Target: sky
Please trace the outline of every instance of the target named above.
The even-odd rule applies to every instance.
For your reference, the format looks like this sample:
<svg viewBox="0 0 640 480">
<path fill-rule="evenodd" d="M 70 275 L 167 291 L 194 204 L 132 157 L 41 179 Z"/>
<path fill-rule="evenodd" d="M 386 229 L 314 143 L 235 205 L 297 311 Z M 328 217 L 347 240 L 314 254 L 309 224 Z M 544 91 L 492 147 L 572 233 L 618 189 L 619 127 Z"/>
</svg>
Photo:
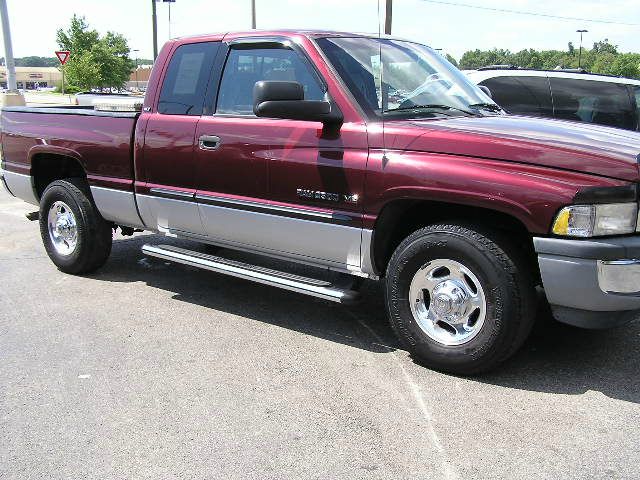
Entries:
<svg viewBox="0 0 640 480">
<path fill-rule="evenodd" d="M 584 46 L 591 46 L 593 42 L 607 38 L 624 52 L 631 51 L 640 52 L 640 0 L 443 0 L 447 3 L 464 4 L 468 6 L 459 6 L 424 0 L 394 0 L 392 34 L 439 48 L 458 59 L 466 50 L 500 48 L 516 51 L 524 48 L 547 49 L 566 49 L 569 41 L 579 44 L 578 28 L 590 30 L 584 37 Z M 13 41 L 14 56 L 20 57 L 32 55 L 53 56 L 57 46 L 55 38 L 57 29 L 67 27 L 73 13 L 85 16 L 90 25 L 102 33 L 110 30 L 123 34 L 128 40 L 131 49 L 138 49 L 139 58 L 152 58 L 151 0 L 33 0 L 7 0 Z M 378 2 L 383 13 L 385 0 L 255 0 L 258 29 L 281 28 L 327 29 L 360 32 L 379 32 Z M 171 37 L 235 30 L 250 29 L 250 0 L 176 0 L 171 6 L 171 21 L 169 25 L 169 3 L 157 2 L 159 45 Z M 584 20 L 564 20 L 471 8 L 467 5 L 524 11 L 594 20 L 631 23 L 636 25 L 591 22 Z"/>
</svg>

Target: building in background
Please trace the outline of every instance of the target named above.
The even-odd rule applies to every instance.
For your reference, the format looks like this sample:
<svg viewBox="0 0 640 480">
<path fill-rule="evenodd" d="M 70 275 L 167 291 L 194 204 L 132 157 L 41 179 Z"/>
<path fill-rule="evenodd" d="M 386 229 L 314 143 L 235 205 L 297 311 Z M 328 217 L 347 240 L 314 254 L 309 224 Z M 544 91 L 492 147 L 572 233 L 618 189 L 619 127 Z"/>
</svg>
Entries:
<svg viewBox="0 0 640 480">
<path fill-rule="evenodd" d="M 16 67 L 16 74 L 17 88 L 22 89 L 33 90 L 38 88 L 53 87 L 61 83 L 62 77 L 61 72 L 55 67 Z M 7 78 L 6 67 L 0 65 L 0 88 L 7 89 Z"/>
<path fill-rule="evenodd" d="M 45 88 L 54 87 L 60 85 L 62 80 L 62 75 L 59 69 L 55 67 L 16 67 L 17 89 L 35 90 L 39 88 Z M 126 90 L 136 90 L 145 91 L 147 86 L 151 70 L 152 65 L 140 65 L 137 70 L 132 72 L 129 79 L 126 84 Z M 7 79 L 5 66 L 0 66 L 0 88 L 7 89 Z"/>
<path fill-rule="evenodd" d="M 129 79 L 126 84 L 126 89 L 135 91 L 136 90 L 142 91 L 146 91 L 148 83 L 152 68 L 152 65 L 140 65 L 137 69 L 132 72 Z"/>
</svg>

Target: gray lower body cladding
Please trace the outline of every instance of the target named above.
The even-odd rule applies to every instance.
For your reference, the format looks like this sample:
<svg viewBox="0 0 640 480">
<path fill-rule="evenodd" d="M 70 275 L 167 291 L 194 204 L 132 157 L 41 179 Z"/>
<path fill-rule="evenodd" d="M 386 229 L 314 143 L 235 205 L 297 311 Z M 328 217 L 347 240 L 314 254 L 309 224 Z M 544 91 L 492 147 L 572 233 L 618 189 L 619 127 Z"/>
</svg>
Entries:
<svg viewBox="0 0 640 480">
<path fill-rule="evenodd" d="M 640 236 L 590 240 L 575 240 L 551 238 L 535 238 L 534 242 L 545 292 L 555 318 L 559 321 L 584 328 L 603 328 L 614 327 L 640 317 Z"/>
</svg>

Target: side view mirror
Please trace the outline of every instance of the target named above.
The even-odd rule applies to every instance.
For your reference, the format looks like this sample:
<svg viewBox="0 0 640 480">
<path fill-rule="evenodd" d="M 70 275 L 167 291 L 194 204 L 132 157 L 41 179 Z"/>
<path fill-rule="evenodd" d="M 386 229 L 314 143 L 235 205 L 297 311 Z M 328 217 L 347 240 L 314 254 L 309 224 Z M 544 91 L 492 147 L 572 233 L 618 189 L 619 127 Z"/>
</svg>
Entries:
<svg viewBox="0 0 640 480">
<path fill-rule="evenodd" d="M 290 81 L 260 81 L 255 83 L 253 91 L 254 104 L 253 109 L 256 116 L 261 117 L 301 120 L 322 122 L 324 124 L 332 124 L 341 123 L 343 119 L 342 113 L 328 101 L 304 100 L 304 90 L 300 82 Z"/>
<path fill-rule="evenodd" d="M 492 95 L 491 90 L 487 87 L 483 85 L 478 85 L 478 86 L 485 94 L 491 98 L 493 98 Z"/>
</svg>

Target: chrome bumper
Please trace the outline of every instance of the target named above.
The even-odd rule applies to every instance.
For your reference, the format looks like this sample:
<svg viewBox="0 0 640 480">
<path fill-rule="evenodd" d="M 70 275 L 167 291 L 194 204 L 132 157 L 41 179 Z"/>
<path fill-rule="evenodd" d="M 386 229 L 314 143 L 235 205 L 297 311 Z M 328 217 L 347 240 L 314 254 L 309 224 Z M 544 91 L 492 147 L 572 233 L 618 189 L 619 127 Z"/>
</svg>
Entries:
<svg viewBox="0 0 640 480">
<path fill-rule="evenodd" d="M 534 238 L 534 242 L 544 289 L 555 318 L 562 322 L 586 328 L 605 328 L 615 326 L 640 317 L 640 255 L 640 236 L 609 239 L 585 240 L 574 240 L 551 238 Z"/>
</svg>

